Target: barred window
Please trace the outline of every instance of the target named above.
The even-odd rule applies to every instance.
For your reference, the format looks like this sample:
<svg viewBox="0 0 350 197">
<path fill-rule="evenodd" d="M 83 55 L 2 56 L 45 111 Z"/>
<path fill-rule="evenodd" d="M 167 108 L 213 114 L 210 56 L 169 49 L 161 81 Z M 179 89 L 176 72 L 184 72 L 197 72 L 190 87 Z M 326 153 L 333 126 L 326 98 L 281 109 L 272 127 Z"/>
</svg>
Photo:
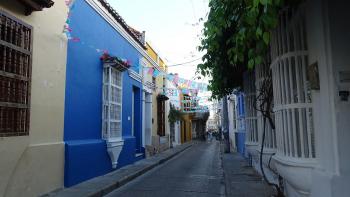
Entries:
<svg viewBox="0 0 350 197">
<path fill-rule="evenodd" d="M 274 107 L 276 126 L 277 148 L 278 154 L 291 157 L 300 158 L 315 158 L 315 146 L 313 120 L 313 114 L 311 92 L 307 73 L 308 57 L 308 52 L 305 20 L 305 10 L 300 8 L 296 11 L 291 9 L 287 9 L 280 13 L 279 20 L 279 24 L 276 29 L 272 32 L 271 51 L 272 62 L 271 66 L 273 82 L 274 102 Z"/>
<path fill-rule="evenodd" d="M 102 126 L 103 131 L 102 133 L 104 139 L 119 138 L 123 137 L 122 136 L 122 125 L 121 121 L 122 115 L 122 72 L 110 66 L 104 67 L 103 80 L 103 122 Z"/>
<path fill-rule="evenodd" d="M 165 101 L 163 100 L 158 99 L 157 104 L 157 114 L 158 122 L 157 120 L 158 125 L 157 134 L 160 136 L 165 136 Z"/>
<path fill-rule="evenodd" d="M 257 112 L 255 108 L 256 94 L 255 80 L 255 76 L 253 72 L 246 72 L 244 75 L 244 80 L 243 84 L 244 90 L 244 109 L 245 113 L 246 129 L 246 138 L 248 142 L 253 143 L 258 143 L 259 137 L 258 138 L 257 121 Z"/>
<path fill-rule="evenodd" d="M 20 136 L 29 135 L 30 102 L 31 73 L 32 49 L 32 27 L 2 11 L 0 11 L 0 137 Z"/>
</svg>

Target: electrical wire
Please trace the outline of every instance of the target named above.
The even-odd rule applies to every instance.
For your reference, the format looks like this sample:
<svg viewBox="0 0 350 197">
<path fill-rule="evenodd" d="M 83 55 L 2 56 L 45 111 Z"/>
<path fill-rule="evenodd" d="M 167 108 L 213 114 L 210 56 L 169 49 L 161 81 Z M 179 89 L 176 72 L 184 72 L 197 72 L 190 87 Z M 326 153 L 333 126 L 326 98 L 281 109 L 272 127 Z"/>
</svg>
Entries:
<svg viewBox="0 0 350 197">
<path fill-rule="evenodd" d="M 187 62 L 185 62 L 176 64 L 168 65 L 166 66 L 169 67 L 180 66 L 186 64 L 194 62 L 201 59 L 203 57 L 198 58 Z"/>
</svg>

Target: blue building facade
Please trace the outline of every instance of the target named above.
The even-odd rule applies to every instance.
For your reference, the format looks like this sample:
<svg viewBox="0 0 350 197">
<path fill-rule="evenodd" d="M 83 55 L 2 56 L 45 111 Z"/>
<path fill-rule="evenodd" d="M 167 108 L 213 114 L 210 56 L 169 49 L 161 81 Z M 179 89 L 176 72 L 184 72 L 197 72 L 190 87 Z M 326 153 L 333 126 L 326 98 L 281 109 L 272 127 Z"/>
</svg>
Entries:
<svg viewBox="0 0 350 197">
<path fill-rule="evenodd" d="M 238 92 L 236 95 L 237 100 L 237 104 L 236 108 L 238 113 L 237 114 L 237 120 L 238 122 L 237 131 L 235 134 L 235 138 L 236 142 L 237 150 L 240 154 L 244 156 L 245 154 L 245 115 L 244 104 L 245 106 L 244 100 L 244 96 L 243 92 Z"/>
<path fill-rule="evenodd" d="M 83 0 L 77 0 L 70 17 L 70 27 L 72 30 L 72 36 L 79 38 L 79 41 L 70 40 L 68 46 L 66 78 L 65 115 L 64 133 L 65 149 L 65 187 L 69 187 L 91 178 L 105 174 L 113 170 L 110 157 L 107 151 L 107 145 L 102 135 L 103 91 L 103 64 L 100 58 L 103 51 L 108 51 L 109 55 L 127 59 L 133 65 L 126 71 L 122 72 L 122 105 L 121 126 L 123 145 L 120 155 L 119 155 L 117 168 L 130 164 L 142 158 L 144 154 L 136 154 L 145 152 L 142 146 L 142 83 L 131 76 L 129 71 L 133 69 L 134 73 L 140 73 L 139 63 L 141 56 L 138 50 L 97 12 L 93 7 Z"/>
</svg>

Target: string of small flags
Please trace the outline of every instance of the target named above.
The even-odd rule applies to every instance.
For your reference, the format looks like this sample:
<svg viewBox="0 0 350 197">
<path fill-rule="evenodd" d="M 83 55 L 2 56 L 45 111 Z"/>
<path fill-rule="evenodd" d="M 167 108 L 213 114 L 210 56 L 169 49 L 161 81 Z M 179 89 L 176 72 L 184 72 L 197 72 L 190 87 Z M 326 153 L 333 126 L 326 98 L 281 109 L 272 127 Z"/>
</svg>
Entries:
<svg viewBox="0 0 350 197">
<path fill-rule="evenodd" d="M 183 94 L 191 94 L 193 95 L 198 93 L 198 91 L 207 91 L 207 84 L 181 78 L 176 74 L 176 75 L 167 73 L 154 68 L 155 67 L 148 67 L 138 65 L 130 66 L 135 68 L 138 69 L 141 67 L 143 67 L 146 74 L 151 75 L 156 78 L 161 76 L 165 76 L 165 78 L 171 82 L 182 91 Z M 75 5 L 75 0 L 65 0 L 65 3 L 68 8 L 67 18 L 64 25 L 63 29 L 63 33 L 66 35 L 68 40 L 74 42 L 78 42 L 90 48 L 95 50 L 96 52 L 104 54 L 108 53 L 108 50 L 104 49 L 97 48 L 93 45 L 86 43 L 83 41 L 78 37 L 73 36 L 72 31 L 73 33 L 73 30 L 70 25 L 71 21 L 71 18 L 74 11 Z M 175 95 L 175 91 L 171 89 L 168 89 L 169 96 L 170 95 Z"/>
</svg>

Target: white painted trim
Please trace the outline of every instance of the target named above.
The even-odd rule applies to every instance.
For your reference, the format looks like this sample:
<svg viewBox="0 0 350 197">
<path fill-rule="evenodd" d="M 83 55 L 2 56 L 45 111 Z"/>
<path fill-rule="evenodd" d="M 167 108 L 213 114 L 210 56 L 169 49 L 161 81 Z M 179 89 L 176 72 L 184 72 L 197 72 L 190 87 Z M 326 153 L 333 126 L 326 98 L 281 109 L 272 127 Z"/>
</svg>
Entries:
<svg viewBox="0 0 350 197">
<path fill-rule="evenodd" d="M 135 136 L 135 124 L 134 126 L 135 121 L 134 117 L 135 113 L 134 115 L 135 111 L 135 91 L 133 87 L 132 89 L 132 96 L 131 100 L 132 104 L 131 111 L 132 109 L 131 115 L 132 123 L 131 121 L 132 126 L 131 131 L 131 136 Z"/>
<path fill-rule="evenodd" d="M 128 68 L 128 73 L 130 77 L 141 83 L 142 81 L 142 76 L 140 74 L 133 70 L 129 69 Z"/>
<path fill-rule="evenodd" d="M 246 141 L 245 144 L 247 146 L 258 146 L 259 145 L 258 142 Z"/>
<path fill-rule="evenodd" d="M 117 32 L 121 34 L 121 36 L 125 38 L 139 53 L 151 63 L 153 67 L 154 67 L 159 71 L 161 71 L 162 70 L 157 62 L 154 61 L 145 51 L 128 33 L 114 18 L 97 0 L 85 0 L 92 8 L 114 28 Z"/>
<path fill-rule="evenodd" d="M 303 56 L 307 56 L 308 55 L 308 51 L 306 50 L 302 50 L 298 51 L 288 52 L 280 56 L 276 57 L 277 58 L 273 60 L 270 67 L 272 68 L 273 67 L 277 65 L 278 63 L 278 62 L 282 61 L 291 57 Z"/>
<path fill-rule="evenodd" d="M 122 106 L 123 100 L 123 88 L 122 90 L 123 84 L 123 72 L 120 71 L 110 66 L 104 66 L 103 72 L 102 91 L 102 115 L 101 120 L 102 118 L 102 125 L 106 120 L 107 122 L 107 136 L 104 136 L 104 132 L 103 128 L 104 126 L 103 124 L 102 127 L 102 138 L 108 142 L 115 142 L 120 141 L 122 140 L 123 132 L 123 125 L 122 121 L 123 113 L 123 104 Z M 120 106 L 120 119 L 118 120 L 111 120 L 110 116 L 111 110 L 111 104 L 118 105 Z M 110 129 L 111 131 L 110 124 L 112 122 L 119 122 L 120 124 L 120 136 L 116 137 L 111 137 L 111 134 Z M 120 103 L 115 102 L 111 101 L 111 87 L 114 87 L 120 89 Z M 120 87 L 118 85 L 112 84 L 112 70 L 119 73 L 120 75 L 121 84 Z M 105 95 L 104 86 L 108 86 L 108 100 L 105 100 Z M 106 84 L 105 81 L 105 72 L 106 68 L 108 71 L 107 75 L 108 73 L 109 80 Z M 108 108 L 108 117 L 105 117 L 105 114 L 104 107 L 106 104 Z"/>
<path fill-rule="evenodd" d="M 293 103 L 289 104 L 280 104 L 276 105 L 273 109 L 274 112 L 280 111 L 286 109 L 305 109 L 312 108 L 312 103 Z"/>
<path fill-rule="evenodd" d="M 313 168 L 315 167 L 317 163 L 316 159 L 310 158 L 299 158 L 287 156 L 279 155 L 281 154 L 277 154 L 272 158 L 282 164 L 297 167 L 295 166 L 300 167 Z"/>
<path fill-rule="evenodd" d="M 141 128 L 142 132 L 142 147 L 145 147 L 145 130 L 146 128 L 145 129 L 146 115 L 145 117 L 146 109 L 146 102 L 145 104 L 146 98 L 146 92 L 144 91 L 142 91 L 142 130 Z"/>
<path fill-rule="evenodd" d="M 121 138 L 123 137 L 114 137 L 106 139 L 107 144 L 108 143 L 118 142 L 122 142 L 125 141 Z"/>
<path fill-rule="evenodd" d="M 34 147 L 43 146 L 58 145 L 63 145 L 66 143 L 62 141 L 63 142 L 50 142 L 44 143 L 30 144 L 29 147 Z"/>
</svg>

